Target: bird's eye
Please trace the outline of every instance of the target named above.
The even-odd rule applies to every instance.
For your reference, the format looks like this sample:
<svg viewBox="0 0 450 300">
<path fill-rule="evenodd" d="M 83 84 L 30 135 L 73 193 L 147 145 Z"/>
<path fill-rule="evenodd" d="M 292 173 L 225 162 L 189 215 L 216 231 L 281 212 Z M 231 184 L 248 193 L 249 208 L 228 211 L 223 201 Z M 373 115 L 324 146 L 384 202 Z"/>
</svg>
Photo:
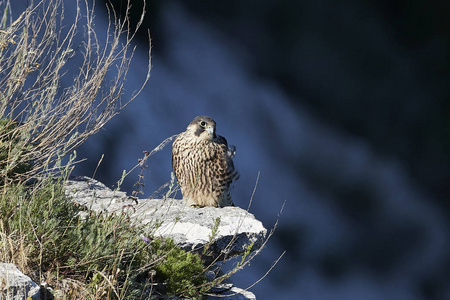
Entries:
<svg viewBox="0 0 450 300">
<path fill-rule="evenodd" d="M 206 122 L 205 121 L 201 121 L 200 124 L 201 127 L 205 127 L 206 126 Z"/>
</svg>

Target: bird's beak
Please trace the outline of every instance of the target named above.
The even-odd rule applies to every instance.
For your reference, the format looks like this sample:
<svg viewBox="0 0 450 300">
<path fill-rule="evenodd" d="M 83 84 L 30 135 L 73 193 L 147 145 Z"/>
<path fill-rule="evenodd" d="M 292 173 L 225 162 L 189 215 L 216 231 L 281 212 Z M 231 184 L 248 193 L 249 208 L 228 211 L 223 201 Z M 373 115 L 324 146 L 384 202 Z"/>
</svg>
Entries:
<svg viewBox="0 0 450 300">
<path fill-rule="evenodd" d="M 212 135 L 214 135 L 214 127 L 212 126 L 210 126 L 206 128 L 206 131 Z"/>
</svg>

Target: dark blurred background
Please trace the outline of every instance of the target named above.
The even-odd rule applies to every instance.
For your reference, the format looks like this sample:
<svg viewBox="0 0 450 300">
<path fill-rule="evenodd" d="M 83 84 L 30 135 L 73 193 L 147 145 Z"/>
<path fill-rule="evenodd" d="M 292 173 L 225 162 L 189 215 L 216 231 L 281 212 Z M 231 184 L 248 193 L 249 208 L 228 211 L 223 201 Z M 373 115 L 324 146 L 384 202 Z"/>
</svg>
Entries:
<svg viewBox="0 0 450 300">
<path fill-rule="evenodd" d="M 79 157 L 88 159 L 76 167 L 76 173 L 89 176 L 93 174 L 101 155 L 105 156 L 95 177 L 111 187 L 120 178 L 122 171 L 131 169 L 145 150 L 151 150 L 167 137 L 182 131 L 196 115 L 205 114 L 214 118 L 218 125 L 217 131 L 238 147 L 235 163 L 241 174 L 233 193 L 236 205 L 247 208 L 259 172 L 259 180 L 251 210 L 269 229 L 279 216 L 280 224 L 268 246 L 252 265 L 232 278 L 238 286 L 246 287 L 264 275 L 274 260 L 285 250 L 286 255 L 271 273 L 251 290 L 260 299 L 450 299 L 449 155 L 450 141 L 450 2 L 440 1 L 307 0 L 265 1 L 185 1 L 147 1 L 147 14 L 142 27 L 124 98 L 130 97 L 145 77 L 147 61 L 148 28 L 152 38 L 152 70 L 149 83 L 136 100 L 78 150 Z M 150 158 L 145 175 L 147 196 L 170 179 L 170 146 Z M 96 30 L 101 33 L 107 23 L 105 3 L 96 1 Z M 131 193 L 138 178 L 136 171 L 126 178 L 123 189 Z M 143 2 L 132 0 L 132 14 L 136 23 Z M 113 4 L 119 13 L 124 13 L 124 1 L 113 0 Z M 66 14 L 71 15 L 72 1 L 66 1 Z"/>
</svg>

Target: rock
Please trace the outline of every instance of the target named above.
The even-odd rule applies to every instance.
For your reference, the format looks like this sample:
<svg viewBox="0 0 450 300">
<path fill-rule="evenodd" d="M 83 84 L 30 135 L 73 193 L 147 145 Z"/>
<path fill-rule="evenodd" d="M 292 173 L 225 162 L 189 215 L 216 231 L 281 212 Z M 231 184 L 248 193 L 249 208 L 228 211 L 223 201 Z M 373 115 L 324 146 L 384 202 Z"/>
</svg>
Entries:
<svg viewBox="0 0 450 300">
<path fill-rule="evenodd" d="M 114 191 L 106 187 L 103 183 L 85 176 L 80 176 L 78 177 L 74 177 L 66 181 L 65 188 L 65 194 L 73 199 L 73 201 L 90 209 L 96 212 L 120 212 L 124 211 L 125 207 L 128 203 L 132 204 L 132 201 L 127 201 L 127 196 L 125 192 L 119 191 Z"/>
<path fill-rule="evenodd" d="M 65 183 L 65 191 L 67 196 L 71 197 L 74 202 L 84 206 L 98 213 L 128 213 L 132 222 L 147 225 L 149 229 L 153 229 L 152 236 L 158 236 L 171 238 L 184 250 L 201 252 L 207 247 L 207 254 L 211 260 L 217 258 L 223 260 L 243 253 L 250 247 L 255 250 L 262 246 L 267 232 L 261 222 L 248 212 L 238 207 L 213 208 L 215 207 L 195 208 L 187 206 L 185 201 L 170 198 L 166 199 L 130 199 L 124 192 L 111 190 L 100 182 L 88 177 L 73 177 Z M 222 284 L 215 292 L 217 296 L 212 295 L 206 299 L 240 300 L 252 300 L 256 299 L 254 294 L 234 286 L 229 280 L 228 282 Z"/>
<path fill-rule="evenodd" d="M 234 286 L 227 290 L 227 291 L 216 296 L 210 296 L 206 299 L 211 300 L 256 300 L 256 296 L 251 292 L 250 291 L 246 291 L 243 289 Z"/>
<path fill-rule="evenodd" d="M 260 221 L 256 220 L 253 215 L 244 210 L 237 207 L 232 207 L 216 208 L 212 207 L 198 208 L 188 207 L 183 200 L 168 199 L 166 200 L 142 200 L 142 211 L 136 213 L 143 218 L 141 223 L 154 225 L 161 223 L 159 227 L 155 230 L 154 235 L 158 236 L 171 237 L 183 250 L 203 252 L 204 247 L 208 245 L 208 250 L 213 258 L 221 256 L 226 258 L 244 253 L 248 247 L 254 247 L 255 250 L 261 246 L 266 234 L 266 230 Z M 216 227 L 216 232 L 213 236 L 213 228 Z"/>
<path fill-rule="evenodd" d="M 8 263 L 0 263 L 0 286 L 1 290 L 0 299 L 16 300 L 31 299 L 36 300 L 40 299 L 40 287 L 27 276 L 22 273 L 14 264 Z"/>
<path fill-rule="evenodd" d="M 138 203 L 134 200 L 129 199 L 124 192 L 111 190 L 102 183 L 87 177 L 76 177 L 66 182 L 66 194 L 71 197 L 73 201 L 96 212 L 103 212 L 116 213 L 129 212 L 132 220 L 156 229 L 152 235 L 172 238 L 176 244 L 185 250 L 202 252 L 206 245 L 212 259 L 217 258 L 227 258 L 244 253 L 250 247 L 256 249 L 261 246 L 266 235 L 267 231 L 259 220 L 255 219 L 254 215 L 238 207 L 231 207 L 217 208 L 213 207 L 195 208 L 186 205 L 185 200 L 170 199 L 137 199 Z M 216 234 L 212 235 L 216 220 L 220 222 Z"/>
<path fill-rule="evenodd" d="M 212 288 L 211 293 L 206 300 L 224 300 L 222 299 L 229 300 L 256 300 L 255 296 L 252 292 L 233 286 L 233 284 L 229 278 L 226 278 L 223 282 Z M 208 281 L 214 279 L 216 271 L 207 271 L 206 274 Z M 219 276 L 223 275 L 223 271 L 219 270 Z"/>
</svg>

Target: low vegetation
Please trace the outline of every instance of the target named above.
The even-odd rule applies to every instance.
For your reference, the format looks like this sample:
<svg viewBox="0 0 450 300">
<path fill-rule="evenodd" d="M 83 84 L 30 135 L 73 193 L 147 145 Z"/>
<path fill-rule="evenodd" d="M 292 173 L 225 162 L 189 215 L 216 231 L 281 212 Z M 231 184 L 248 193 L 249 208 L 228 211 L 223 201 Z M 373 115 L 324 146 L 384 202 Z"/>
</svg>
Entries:
<svg viewBox="0 0 450 300">
<path fill-rule="evenodd" d="M 171 240 L 154 240 L 142 239 L 148 233 L 142 228 L 132 226 L 127 215 L 100 215 L 84 212 L 84 207 L 77 206 L 66 197 L 60 180 L 48 177 L 36 186 L 27 186 L 23 184 L 11 184 L 2 196 L 0 203 L 0 257 L 1 261 L 13 262 L 38 282 L 46 282 L 71 299 L 89 298 L 96 299 L 114 298 L 135 300 L 137 296 L 150 295 L 152 290 L 159 293 L 178 294 L 182 293 L 187 296 L 195 297 L 197 291 L 196 287 L 205 284 L 204 267 L 198 255 L 186 252 L 177 248 Z"/>
</svg>

